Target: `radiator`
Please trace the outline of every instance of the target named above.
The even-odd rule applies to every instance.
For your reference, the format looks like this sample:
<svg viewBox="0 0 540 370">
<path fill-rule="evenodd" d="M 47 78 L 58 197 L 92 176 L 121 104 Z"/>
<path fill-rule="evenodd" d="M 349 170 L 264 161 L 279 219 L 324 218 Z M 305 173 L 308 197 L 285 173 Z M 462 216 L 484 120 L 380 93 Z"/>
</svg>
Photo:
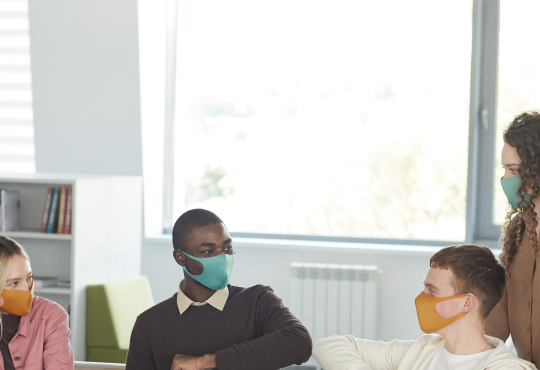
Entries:
<svg viewBox="0 0 540 370">
<path fill-rule="evenodd" d="M 376 322 L 376 282 L 377 266 L 346 265 L 303 263 L 291 263 L 292 277 L 291 281 L 292 287 L 291 311 L 298 316 L 311 333 L 314 343 L 323 338 L 333 335 L 352 335 L 359 338 L 375 340 L 377 327 Z"/>
</svg>

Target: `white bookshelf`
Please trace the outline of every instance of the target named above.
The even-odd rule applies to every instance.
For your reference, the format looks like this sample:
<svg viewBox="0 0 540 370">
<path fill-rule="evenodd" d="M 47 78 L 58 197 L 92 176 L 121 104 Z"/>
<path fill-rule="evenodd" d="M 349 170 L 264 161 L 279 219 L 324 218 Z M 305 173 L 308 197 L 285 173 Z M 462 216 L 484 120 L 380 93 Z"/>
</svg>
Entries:
<svg viewBox="0 0 540 370">
<path fill-rule="evenodd" d="M 76 360 L 86 360 L 86 286 L 131 276 L 140 275 L 140 265 L 142 225 L 142 181 L 140 177 L 123 177 L 37 173 L 33 174 L 0 174 L 0 189 L 19 190 L 21 206 L 21 231 L 0 232 L 16 240 L 26 248 L 29 254 L 34 275 L 39 276 L 56 276 L 60 280 L 71 280 L 71 287 L 52 287 L 36 288 L 35 294 L 57 302 L 70 312 L 71 340 Z M 72 235 L 48 234 L 39 232 L 47 190 L 54 186 L 72 188 Z"/>
<path fill-rule="evenodd" d="M 39 239 L 60 240 L 72 240 L 72 235 L 62 234 L 52 234 L 42 233 L 38 231 L 24 230 L 19 230 L 21 231 L 1 232 L 0 231 L 0 235 L 4 235 L 14 239 L 18 238 L 31 239 Z"/>
</svg>

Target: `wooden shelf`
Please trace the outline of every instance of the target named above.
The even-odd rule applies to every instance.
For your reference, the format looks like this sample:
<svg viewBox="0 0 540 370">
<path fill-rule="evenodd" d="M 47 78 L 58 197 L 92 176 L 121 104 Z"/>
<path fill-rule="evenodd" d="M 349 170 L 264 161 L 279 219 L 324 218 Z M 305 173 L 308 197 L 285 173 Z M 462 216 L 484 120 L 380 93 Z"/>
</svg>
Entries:
<svg viewBox="0 0 540 370">
<path fill-rule="evenodd" d="M 68 234 L 42 233 L 38 231 L 30 230 L 22 230 L 19 231 L 0 232 L 0 236 L 1 235 L 16 239 L 18 238 L 35 239 L 60 240 L 72 240 L 72 234 Z"/>
<path fill-rule="evenodd" d="M 35 293 L 36 295 L 45 294 L 68 295 L 72 294 L 71 293 L 71 289 L 66 287 L 62 287 L 50 286 L 52 287 L 37 288 L 35 289 Z"/>
</svg>

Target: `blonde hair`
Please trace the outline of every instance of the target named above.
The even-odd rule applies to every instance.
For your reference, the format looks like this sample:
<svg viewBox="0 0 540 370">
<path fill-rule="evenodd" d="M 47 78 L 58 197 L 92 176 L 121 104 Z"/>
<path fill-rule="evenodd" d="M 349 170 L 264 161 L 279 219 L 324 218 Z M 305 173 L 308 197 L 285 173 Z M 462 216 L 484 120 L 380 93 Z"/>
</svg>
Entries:
<svg viewBox="0 0 540 370">
<path fill-rule="evenodd" d="M 30 259 L 24 247 L 11 238 L 4 236 L 0 236 L 0 294 L 1 294 L 6 284 L 10 270 L 13 256 L 18 255 L 25 257 L 29 261 Z M 0 312 L 0 339 L 3 334 L 3 324 L 2 315 Z"/>
</svg>

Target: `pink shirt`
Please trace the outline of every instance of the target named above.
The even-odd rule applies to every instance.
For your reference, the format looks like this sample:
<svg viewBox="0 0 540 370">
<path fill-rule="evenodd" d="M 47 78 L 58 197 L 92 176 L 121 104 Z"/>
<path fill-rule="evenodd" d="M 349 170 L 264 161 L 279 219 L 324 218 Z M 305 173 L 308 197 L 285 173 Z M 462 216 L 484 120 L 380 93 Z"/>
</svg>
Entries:
<svg viewBox="0 0 540 370">
<path fill-rule="evenodd" d="M 62 370 L 67 369 L 74 370 L 74 358 L 69 338 L 70 334 L 68 314 L 61 306 L 54 302 L 40 297 L 34 297 L 32 307 L 29 314 L 21 317 L 19 328 L 8 346 L 16 369 L 33 370 Z M 0 352 L 0 370 L 4 370 L 3 358 Z"/>
</svg>

